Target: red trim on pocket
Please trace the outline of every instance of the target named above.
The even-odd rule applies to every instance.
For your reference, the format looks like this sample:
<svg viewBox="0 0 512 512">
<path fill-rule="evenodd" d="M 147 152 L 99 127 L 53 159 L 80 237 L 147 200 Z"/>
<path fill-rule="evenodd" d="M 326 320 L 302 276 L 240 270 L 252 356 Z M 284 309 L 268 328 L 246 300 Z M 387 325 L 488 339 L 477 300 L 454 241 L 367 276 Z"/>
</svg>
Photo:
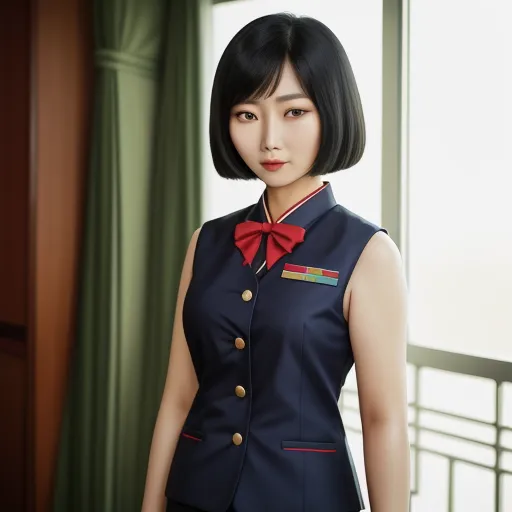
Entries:
<svg viewBox="0 0 512 512">
<path fill-rule="evenodd" d="M 335 453 L 337 449 L 323 449 L 303 448 L 283 448 L 283 450 L 292 451 L 301 451 L 312 452 L 331 453 Z"/>
<path fill-rule="evenodd" d="M 196 441 L 201 441 L 202 439 L 195 437 L 185 433 L 182 433 L 182 436 Z"/>
</svg>

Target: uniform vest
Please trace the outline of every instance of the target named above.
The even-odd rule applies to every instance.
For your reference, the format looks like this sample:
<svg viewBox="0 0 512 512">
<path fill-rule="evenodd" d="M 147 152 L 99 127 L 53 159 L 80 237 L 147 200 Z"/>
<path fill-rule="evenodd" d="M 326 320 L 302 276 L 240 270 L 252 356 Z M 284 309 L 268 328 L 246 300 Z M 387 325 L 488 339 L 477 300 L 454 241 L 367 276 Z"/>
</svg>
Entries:
<svg viewBox="0 0 512 512">
<path fill-rule="evenodd" d="M 166 486 L 166 497 L 211 512 L 225 512 L 232 503 L 236 512 L 350 512 L 365 508 L 338 404 L 341 389 L 354 362 L 347 323 L 343 315 L 343 298 L 350 276 L 366 244 L 377 231 L 386 231 L 336 203 L 330 184 L 326 184 L 291 209 L 279 220 L 306 228 L 305 239 L 268 270 L 255 260 L 252 265 L 244 265 L 244 257 L 234 243 L 235 225 L 246 220 L 267 222 L 265 192 L 255 205 L 204 223 L 198 239 L 193 264 L 193 275 L 184 300 L 183 323 L 186 338 L 199 383 L 199 387 L 177 443 Z"/>
</svg>

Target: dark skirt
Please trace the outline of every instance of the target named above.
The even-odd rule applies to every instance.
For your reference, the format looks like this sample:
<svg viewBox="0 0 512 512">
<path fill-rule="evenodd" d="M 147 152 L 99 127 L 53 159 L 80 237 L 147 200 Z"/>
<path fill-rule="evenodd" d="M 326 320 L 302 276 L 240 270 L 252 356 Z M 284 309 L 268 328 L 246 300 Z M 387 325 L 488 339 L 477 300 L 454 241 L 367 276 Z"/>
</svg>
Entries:
<svg viewBox="0 0 512 512">
<path fill-rule="evenodd" d="M 206 512 L 202 510 L 194 507 L 193 507 L 168 499 L 167 504 L 166 512 Z M 236 512 L 234 508 L 231 505 L 226 512 Z M 361 512 L 359 509 L 353 512 Z"/>
<path fill-rule="evenodd" d="M 166 512 L 206 512 L 200 509 L 184 504 L 168 499 L 167 502 Z M 231 505 L 226 512 L 236 512 L 234 508 Z"/>
</svg>

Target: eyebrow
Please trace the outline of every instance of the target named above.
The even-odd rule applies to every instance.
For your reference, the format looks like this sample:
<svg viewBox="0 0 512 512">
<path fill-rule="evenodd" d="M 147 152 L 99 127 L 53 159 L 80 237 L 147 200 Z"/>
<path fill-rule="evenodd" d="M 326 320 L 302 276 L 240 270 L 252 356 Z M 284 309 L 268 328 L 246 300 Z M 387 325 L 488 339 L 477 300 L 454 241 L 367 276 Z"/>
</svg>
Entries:
<svg viewBox="0 0 512 512">
<path fill-rule="evenodd" d="M 284 95 L 277 97 L 276 96 L 276 101 L 279 102 L 283 102 L 295 99 L 304 98 L 309 99 L 308 96 L 303 93 L 294 93 L 290 94 Z M 250 104 L 255 104 L 259 103 L 259 100 L 252 100 L 248 99 L 248 100 L 243 101 L 243 103 Z"/>
</svg>

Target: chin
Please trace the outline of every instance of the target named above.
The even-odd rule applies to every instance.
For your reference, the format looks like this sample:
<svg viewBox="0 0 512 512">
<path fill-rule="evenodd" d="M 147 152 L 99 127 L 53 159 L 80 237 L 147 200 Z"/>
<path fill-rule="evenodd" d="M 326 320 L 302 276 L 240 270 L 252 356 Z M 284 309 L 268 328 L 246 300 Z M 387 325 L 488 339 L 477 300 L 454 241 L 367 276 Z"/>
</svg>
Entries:
<svg viewBox="0 0 512 512">
<path fill-rule="evenodd" d="M 282 172 L 278 171 L 272 172 L 265 171 L 256 173 L 259 179 L 269 187 L 276 188 L 284 187 L 289 185 L 293 183 L 302 178 L 305 174 L 295 175 L 291 175 L 290 173 Z"/>
</svg>

